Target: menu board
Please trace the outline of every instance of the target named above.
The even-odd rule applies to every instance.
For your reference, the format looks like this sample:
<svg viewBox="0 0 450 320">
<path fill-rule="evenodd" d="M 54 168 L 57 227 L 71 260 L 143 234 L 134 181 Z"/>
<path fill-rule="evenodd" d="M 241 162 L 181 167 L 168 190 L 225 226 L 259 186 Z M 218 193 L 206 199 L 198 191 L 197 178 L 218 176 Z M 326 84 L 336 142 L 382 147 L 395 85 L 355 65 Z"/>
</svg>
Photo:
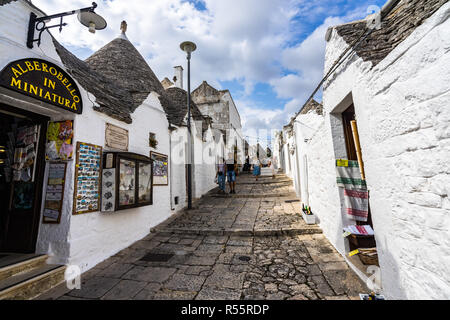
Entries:
<svg viewBox="0 0 450 320">
<path fill-rule="evenodd" d="M 47 187 L 46 190 L 44 206 L 43 215 L 43 223 L 60 223 L 60 221 L 63 203 L 66 168 L 67 164 L 64 162 L 50 162 L 49 166 Z"/>
<path fill-rule="evenodd" d="M 73 214 L 79 214 L 98 211 L 100 210 L 100 196 L 102 161 L 102 147 L 82 142 L 77 142 L 75 178 L 74 202 L 73 209 Z"/>
<path fill-rule="evenodd" d="M 46 158 L 48 160 L 68 160 L 72 159 L 73 153 L 73 147 L 72 143 L 73 133 L 73 120 L 63 121 L 49 122 L 47 130 Z"/>
<path fill-rule="evenodd" d="M 163 154 L 160 154 L 155 152 L 151 152 L 150 157 L 153 161 L 153 185 L 168 185 L 168 156 Z"/>
</svg>

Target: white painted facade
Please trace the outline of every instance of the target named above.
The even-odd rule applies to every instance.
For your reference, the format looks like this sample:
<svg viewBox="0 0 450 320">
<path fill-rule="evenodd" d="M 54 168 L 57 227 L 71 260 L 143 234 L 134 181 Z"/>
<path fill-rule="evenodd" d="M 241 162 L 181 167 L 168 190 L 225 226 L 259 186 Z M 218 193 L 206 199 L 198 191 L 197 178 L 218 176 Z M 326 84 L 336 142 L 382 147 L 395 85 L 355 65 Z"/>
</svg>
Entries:
<svg viewBox="0 0 450 320">
<path fill-rule="evenodd" d="M 346 153 L 341 113 L 353 103 L 357 122 L 368 188 L 370 195 L 370 206 L 381 271 L 382 291 L 388 299 L 450 299 L 450 277 L 447 271 L 450 265 L 450 107 L 450 94 L 448 88 L 450 81 L 450 3 L 446 3 L 391 52 L 388 56 L 372 69 L 372 64 L 354 55 L 335 72 L 324 84 L 323 98 L 324 116 L 298 115 L 294 128 L 300 163 L 307 155 L 307 173 L 300 171 L 300 193 L 304 202 L 308 202 L 318 218 L 324 233 L 342 255 L 348 256 L 348 242 L 342 237 L 343 227 L 349 223 L 344 212 L 342 191 L 336 185 L 335 159 L 346 158 Z M 331 65 L 348 45 L 334 29 L 326 49 L 325 71 L 329 69 Z M 305 130 L 300 123 L 306 123 L 312 130 Z M 285 168 L 288 175 L 293 176 L 288 169 L 285 162 Z"/>
<path fill-rule="evenodd" d="M 54 263 L 79 265 L 83 272 L 147 235 L 151 228 L 164 221 L 176 211 L 186 206 L 185 162 L 176 162 L 169 158 L 169 186 L 153 186 L 153 205 L 146 206 L 109 213 L 97 212 L 76 215 L 72 216 L 75 160 L 69 161 L 67 167 L 63 206 L 60 224 L 42 224 L 42 211 L 39 225 L 39 232 L 36 247 L 36 253 L 49 253 Z M 178 128 L 169 135 L 169 125 L 166 114 L 155 92 L 150 93 L 143 103 L 131 114 L 132 120 L 131 124 L 116 120 L 93 109 L 97 99 L 77 82 L 83 103 L 83 113 L 78 115 L 0 87 L 0 102 L 19 108 L 49 116 L 51 121 L 60 120 L 74 120 L 74 146 L 79 141 L 102 146 L 104 151 L 113 151 L 105 147 L 105 124 L 110 123 L 128 130 L 129 134 L 129 142 L 128 151 L 148 156 L 152 150 L 167 155 L 177 153 L 185 160 L 185 150 L 186 128 Z M 66 70 L 54 47 L 51 37 L 47 32 L 42 33 L 42 44 L 31 49 L 26 47 L 26 38 L 30 11 L 42 15 L 26 1 L 21 0 L 0 6 L 0 70 L 12 61 L 24 58 L 38 58 L 49 61 Z M 200 196 L 214 187 L 214 175 L 211 169 L 206 170 L 200 165 L 196 188 L 196 197 Z M 149 147 L 149 132 L 155 132 L 158 143 L 156 150 Z M 177 206 L 172 202 L 175 196 L 179 197 Z M 201 144 L 203 140 L 201 136 L 194 141 Z M 211 139 L 211 133 L 207 131 L 207 139 Z"/>
</svg>

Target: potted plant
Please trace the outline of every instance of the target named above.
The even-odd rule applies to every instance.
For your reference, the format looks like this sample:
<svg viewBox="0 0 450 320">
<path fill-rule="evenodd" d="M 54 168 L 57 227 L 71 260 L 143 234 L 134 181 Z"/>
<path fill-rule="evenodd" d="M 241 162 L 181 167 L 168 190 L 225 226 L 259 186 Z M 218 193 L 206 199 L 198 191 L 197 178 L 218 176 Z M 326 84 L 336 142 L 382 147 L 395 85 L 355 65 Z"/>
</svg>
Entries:
<svg viewBox="0 0 450 320">
<path fill-rule="evenodd" d="M 315 224 L 316 218 L 314 214 L 312 212 L 309 206 L 305 206 L 303 203 L 302 208 L 302 216 L 307 225 L 314 224 Z"/>
</svg>

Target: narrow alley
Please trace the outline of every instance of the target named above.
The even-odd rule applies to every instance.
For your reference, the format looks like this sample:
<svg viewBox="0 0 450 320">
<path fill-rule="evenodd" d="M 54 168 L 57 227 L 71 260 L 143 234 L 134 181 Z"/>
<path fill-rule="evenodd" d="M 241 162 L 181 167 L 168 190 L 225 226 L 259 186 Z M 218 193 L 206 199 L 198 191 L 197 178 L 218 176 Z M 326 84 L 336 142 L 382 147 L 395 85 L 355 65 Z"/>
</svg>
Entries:
<svg viewBox="0 0 450 320">
<path fill-rule="evenodd" d="M 219 195 L 215 189 L 197 201 L 193 210 L 181 212 L 157 227 L 146 237 L 101 263 L 81 276 L 81 290 L 67 291 L 65 283 L 38 298 L 43 299 L 178 299 L 189 299 L 204 300 L 209 299 L 242 300 L 267 299 L 274 300 L 359 299 L 358 293 L 369 291 L 322 234 L 322 230 L 315 225 L 307 225 L 299 214 L 302 203 L 296 198 L 291 181 L 285 175 L 277 175 L 275 179 L 264 175 L 258 181 L 246 174 L 241 174 L 237 179 L 236 194 Z"/>
</svg>

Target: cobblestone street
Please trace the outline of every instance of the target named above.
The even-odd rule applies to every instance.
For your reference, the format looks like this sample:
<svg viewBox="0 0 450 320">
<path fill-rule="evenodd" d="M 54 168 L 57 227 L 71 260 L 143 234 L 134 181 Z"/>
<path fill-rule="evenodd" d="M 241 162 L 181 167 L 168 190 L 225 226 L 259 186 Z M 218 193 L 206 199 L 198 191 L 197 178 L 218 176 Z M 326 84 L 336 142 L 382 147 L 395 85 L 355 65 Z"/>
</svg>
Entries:
<svg viewBox="0 0 450 320">
<path fill-rule="evenodd" d="M 367 291 L 366 287 L 326 239 L 317 226 L 306 225 L 299 214 L 301 206 L 293 191 L 292 182 L 280 174 L 274 179 L 264 176 L 257 182 L 245 174 L 238 177 L 237 193 L 233 195 L 218 195 L 215 189 L 197 202 L 193 211 L 179 213 L 155 229 L 146 237 L 101 263 L 82 275 L 81 289 L 67 292 L 63 285 L 44 295 L 39 299 L 241 299 L 245 300 L 260 299 L 287 299 L 302 300 L 325 299 L 359 299 L 358 293 Z"/>
</svg>

